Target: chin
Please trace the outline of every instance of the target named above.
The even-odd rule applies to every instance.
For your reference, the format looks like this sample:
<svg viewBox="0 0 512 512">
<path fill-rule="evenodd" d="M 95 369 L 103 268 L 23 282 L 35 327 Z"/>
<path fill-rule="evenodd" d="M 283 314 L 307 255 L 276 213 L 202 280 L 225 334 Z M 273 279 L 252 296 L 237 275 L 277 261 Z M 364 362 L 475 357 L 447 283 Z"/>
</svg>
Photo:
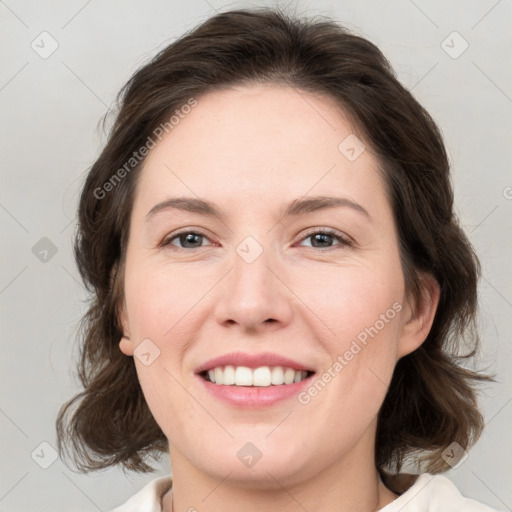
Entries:
<svg viewBox="0 0 512 512">
<path fill-rule="evenodd" d="M 198 470 L 207 474 L 215 480 L 222 480 L 229 475 L 228 480 L 233 484 L 250 489 L 282 489 L 282 485 L 293 485 L 302 481 L 315 473 L 314 466 L 316 466 L 303 448 L 305 443 L 288 438 L 288 447 L 271 442 L 263 437 L 259 441 L 253 436 L 254 441 L 240 442 L 238 435 L 229 446 L 217 444 L 217 450 L 207 450 L 207 455 L 201 454 L 194 454 L 200 458 L 195 460 L 195 464 Z"/>
</svg>

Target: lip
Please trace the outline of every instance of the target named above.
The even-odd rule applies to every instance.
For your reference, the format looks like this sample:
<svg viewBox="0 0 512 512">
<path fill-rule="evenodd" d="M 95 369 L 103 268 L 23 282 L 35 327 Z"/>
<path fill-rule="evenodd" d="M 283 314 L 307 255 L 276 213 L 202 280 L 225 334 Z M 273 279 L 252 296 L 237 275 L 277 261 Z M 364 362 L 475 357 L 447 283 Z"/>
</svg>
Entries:
<svg viewBox="0 0 512 512">
<path fill-rule="evenodd" d="M 199 379 L 206 390 L 210 395 L 226 403 L 231 406 L 248 409 L 258 409 L 271 406 L 281 401 L 295 396 L 311 383 L 311 376 L 299 382 L 286 385 L 273 385 L 265 387 L 257 387 L 226 385 L 218 385 L 206 380 L 197 374 L 195 378 Z"/>
<path fill-rule="evenodd" d="M 257 409 L 267 407 L 295 396 L 311 383 L 311 376 L 316 372 L 311 368 L 292 359 L 269 352 L 250 354 L 239 352 L 235 352 L 211 359 L 196 368 L 194 372 L 208 394 L 232 406 L 248 409 Z M 296 370 L 307 371 L 312 374 L 300 382 L 284 385 L 273 385 L 264 387 L 221 385 L 210 382 L 202 377 L 202 373 L 213 368 L 226 365 L 245 366 L 253 369 L 263 366 L 280 366 Z"/>
<path fill-rule="evenodd" d="M 267 352 L 256 354 L 250 354 L 239 352 L 234 352 L 211 359 L 197 367 L 193 372 L 198 374 L 216 367 L 229 365 L 238 366 L 244 366 L 253 369 L 264 366 L 280 366 L 305 371 L 314 372 L 315 370 L 292 359 L 273 353 Z"/>
</svg>

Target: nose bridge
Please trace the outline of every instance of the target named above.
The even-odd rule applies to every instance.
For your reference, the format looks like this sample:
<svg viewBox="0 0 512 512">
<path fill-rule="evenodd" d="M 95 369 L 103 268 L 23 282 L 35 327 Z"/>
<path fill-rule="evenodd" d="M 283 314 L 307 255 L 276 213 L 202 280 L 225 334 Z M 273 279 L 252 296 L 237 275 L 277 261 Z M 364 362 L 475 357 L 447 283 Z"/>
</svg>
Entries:
<svg viewBox="0 0 512 512">
<path fill-rule="evenodd" d="M 264 247 L 258 240 L 252 236 L 248 236 L 235 248 L 236 255 L 233 259 L 233 270 L 232 283 L 237 291 L 243 292 L 244 296 L 248 297 L 254 294 L 259 294 L 266 291 L 270 292 L 271 285 L 269 276 L 273 258 L 268 240 Z"/>
<path fill-rule="evenodd" d="M 222 322 L 233 321 L 247 328 L 254 328 L 270 319 L 281 322 L 288 322 L 290 317 L 290 308 L 289 297 L 286 291 L 286 286 L 277 278 L 279 257 L 272 252 L 272 244 L 269 237 L 264 234 L 258 238 L 266 238 L 265 246 L 253 236 L 246 236 L 236 247 L 232 259 L 232 269 L 227 277 L 217 309 L 218 320 Z"/>
<path fill-rule="evenodd" d="M 274 277 L 271 271 L 272 263 L 276 259 L 273 255 L 267 238 L 265 245 L 252 236 L 248 236 L 238 244 L 235 250 L 236 254 L 233 258 L 233 267 L 230 285 L 232 297 L 238 296 L 239 301 L 249 307 L 253 307 L 259 304 L 269 303 L 270 298 L 276 296 L 275 284 L 273 281 Z M 262 239 L 262 235 L 258 238 Z"/>
</svg>

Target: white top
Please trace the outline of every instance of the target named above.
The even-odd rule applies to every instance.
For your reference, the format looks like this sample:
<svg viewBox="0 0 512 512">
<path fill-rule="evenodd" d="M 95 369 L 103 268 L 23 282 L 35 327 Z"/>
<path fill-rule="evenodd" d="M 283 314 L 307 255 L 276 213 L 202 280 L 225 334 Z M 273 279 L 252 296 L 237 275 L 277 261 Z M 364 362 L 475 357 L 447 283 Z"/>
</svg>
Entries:
<svg viewBox="0 0 512 512">
<path fill-rule="evenodd" d="M 472 499 L 462 496 L 454 484 L 446 477 L 442 475 L 434 475 L 427 473 L 422 473 L 416 480 L 413 485 L 392 502 L 382 508 L 376 512 L 500 512 Z M 173 478 L 169 475 L 151 481 L 124 504 L 112 510 L 111 512 L 162 512 L 161 497 L 171 488 Z"/>
</svg>

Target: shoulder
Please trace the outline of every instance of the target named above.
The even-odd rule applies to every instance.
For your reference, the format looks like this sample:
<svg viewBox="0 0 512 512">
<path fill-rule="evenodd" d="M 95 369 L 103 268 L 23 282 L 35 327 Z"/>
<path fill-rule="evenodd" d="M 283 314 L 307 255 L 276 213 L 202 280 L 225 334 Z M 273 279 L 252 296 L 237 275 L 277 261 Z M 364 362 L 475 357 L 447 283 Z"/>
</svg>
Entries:
<svg viewBox="0 0 512 512">
<path fill-rule="evenodd" d="M 384 507 L 378 512 L 494 512 L 501 512 L 477 501 L 466 497 L 461 494 L 453 482 L 443 475 L 436 475 L 425 473 L 416 477 L 413 475 L 409 475 L 409 482 L 416 481 L 396 499 Z"/>
<path fill-rule="evenodd" d="M 152 480 L 143 487 L 143 488 L 130 498 L 123 504 L 108 512 L 161 512 L 161 497 L 172 487 L 172 479 L 171 475 L 166 475 L 168 476 L 159 477 Z"/>
</svg>

